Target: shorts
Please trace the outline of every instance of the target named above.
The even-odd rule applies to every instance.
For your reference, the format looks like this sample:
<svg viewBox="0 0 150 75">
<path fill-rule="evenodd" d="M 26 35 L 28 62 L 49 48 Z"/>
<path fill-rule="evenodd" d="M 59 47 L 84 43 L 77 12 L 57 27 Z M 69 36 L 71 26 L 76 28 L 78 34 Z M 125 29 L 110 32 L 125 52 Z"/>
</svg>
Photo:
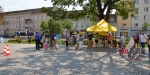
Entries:
<svg viewBox="0 0 150 75">
<path fill-rule="evenodd" d="M 135 43 L 138 43 L 138 41 L 135 41 Z"/>
<path fill-rule="evenodd" d="M 122 42 L 119 43 L 121 44 L 119 45 L 124 46 L 124 43 Z"/>
<path fill-rule="evenodd" d="M 66 46 L 70 45 L 69 44 L 67 40 L 66 42 Z"/>
<path fill-rule="evenodd" d="M 79 44 L 79 40 L 76 40 L 76 44 Z"/>
<path fill-rule="evenodd" d="M 113 44 L 117 44 L 117 41 L 115 40 L 112 41 Z"/>
<path fill-rule="evenodd" d="M 95 43 L 98 43 L 98 40 L 95 40 Z"/>
<path fill-rule="evenodd" d="M 56 46 L 55 45 L 55 40 L 52 40 L 52 47 Z"/>
<path fill-rule="evenodd" d="M 111 44 L 111 41 L 108 41 L 108 44 Z"/>
<path fill-rule="evenodd" d="M 79 44 L 79 48 L 82 48 L 83 44 L 83 41 L 80 41 Z"/>
</svg>

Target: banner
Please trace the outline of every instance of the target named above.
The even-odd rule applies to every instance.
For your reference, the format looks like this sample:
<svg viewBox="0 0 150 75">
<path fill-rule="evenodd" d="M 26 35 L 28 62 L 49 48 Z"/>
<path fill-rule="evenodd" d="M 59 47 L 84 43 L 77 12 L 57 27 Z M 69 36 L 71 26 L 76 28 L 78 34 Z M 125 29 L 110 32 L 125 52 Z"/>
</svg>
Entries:
<svg viewBox="0 0 150 75">
<path fill-rule="evenodd" d="M 131 48 L 133 47 L 134 43 L 134 38 L 133 40 L 132 35 L 129 42 L 130 43 L 128 43 L 123 52 L 124 57 L 127 59 L 128 59 L 128 54 Z"/>
</svg>

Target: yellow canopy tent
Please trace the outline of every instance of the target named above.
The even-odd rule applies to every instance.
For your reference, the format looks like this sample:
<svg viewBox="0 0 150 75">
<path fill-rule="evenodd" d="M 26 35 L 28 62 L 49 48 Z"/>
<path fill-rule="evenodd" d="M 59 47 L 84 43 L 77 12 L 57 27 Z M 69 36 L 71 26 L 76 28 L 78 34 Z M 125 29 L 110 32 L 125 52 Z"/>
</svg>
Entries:
<svg viewBox="0 0 150 75">
<path fill-rule="evenodd" d="M 109 34 L 106 32 L 93 32 L 94 34 L 98 33 L 98 34 L 103 36 L 107 36 Z"/>
<path fill-rule="evenodd" d="M 117 28 L 113 26 L 112 26 L 103 19 L 95 25 L 91 26 L 92 27 L 87 28 L 87 31 L 100 32 L 113 32 L 117 31 Z"/>
</svg>

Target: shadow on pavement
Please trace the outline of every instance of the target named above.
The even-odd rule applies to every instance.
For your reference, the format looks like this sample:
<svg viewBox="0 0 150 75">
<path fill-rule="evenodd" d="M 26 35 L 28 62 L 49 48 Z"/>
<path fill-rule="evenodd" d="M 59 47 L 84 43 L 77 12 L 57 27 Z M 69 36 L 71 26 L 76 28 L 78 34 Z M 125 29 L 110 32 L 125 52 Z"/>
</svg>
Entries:
<svg viewBox="0 0 150 75">
<path fill-rule="evenodd" d="M 81 75 L 127 75 L 127 73 L 125 74 L 123 70 L 124 69 L 124 65 L 127 64 L 121 60 L 118 59 L 121 58 L 114 54 L 116 53 L 115 50 L 111 49 L 109 50 L 105 48 L 97 48 L 87 49 L 83 51 L 72 50 L 68 51 L 64 50 L 66 48 L 62 46 L 60 46 L 59 49 L 60 50 L 56 52 L 52 52 L 49 50 L 42 50 L 38 51 L 33 47 L 23 48 L 20 50 L 14 51 L 19 54 L 18 57 L 14 58 L 8 58 L 5 60 L 1 60 L 0 65 L 1 69 L 0 70 L 0 75 L 22 75 L 31 75 L 35 74 L 40 75 L 76 75 L 74 74 Z M 21 55 L 22 53 L 22 57 Z"/>
</svg>

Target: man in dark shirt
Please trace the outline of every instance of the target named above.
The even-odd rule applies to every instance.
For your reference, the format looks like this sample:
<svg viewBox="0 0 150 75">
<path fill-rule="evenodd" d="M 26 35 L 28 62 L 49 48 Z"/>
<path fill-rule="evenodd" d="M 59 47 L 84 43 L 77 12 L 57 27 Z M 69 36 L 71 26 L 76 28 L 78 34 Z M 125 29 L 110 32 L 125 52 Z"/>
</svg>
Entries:
<svg viewBox="0 0 150 75">
<path fill-rule="evenodd" d="M 40 35 L 37 31 L 35 35 L 36 46 L 36 50 L 39 50 L 40 40 Z"/>
<path fill-rule="evenodd" d="M 54 51 L 55 43 L 55 39 L 53 38 L 57 35 L 53 34 L 55 33 L 53 32 L 50 37 L 52 42 L 52 51 Z"/>
</svg>

